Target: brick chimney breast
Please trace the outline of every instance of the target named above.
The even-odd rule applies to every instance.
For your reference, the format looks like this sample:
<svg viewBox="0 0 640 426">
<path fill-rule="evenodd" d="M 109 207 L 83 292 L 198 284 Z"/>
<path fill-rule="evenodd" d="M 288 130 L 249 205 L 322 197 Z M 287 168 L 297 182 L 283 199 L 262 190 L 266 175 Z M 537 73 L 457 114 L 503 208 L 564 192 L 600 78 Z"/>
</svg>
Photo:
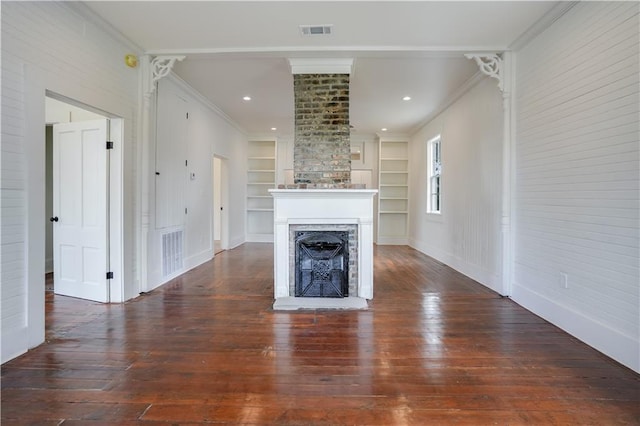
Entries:
<svg viewBox="0 0 640 426">
<path fill-rule="evenodd" d="M 294 183 L 299 184 L 322 184 L 335 185 L 349 184 L 351 179 L 349 108 L 349 74 L 294 74 L 295 135 L 294 146 Z"/>
</svg>

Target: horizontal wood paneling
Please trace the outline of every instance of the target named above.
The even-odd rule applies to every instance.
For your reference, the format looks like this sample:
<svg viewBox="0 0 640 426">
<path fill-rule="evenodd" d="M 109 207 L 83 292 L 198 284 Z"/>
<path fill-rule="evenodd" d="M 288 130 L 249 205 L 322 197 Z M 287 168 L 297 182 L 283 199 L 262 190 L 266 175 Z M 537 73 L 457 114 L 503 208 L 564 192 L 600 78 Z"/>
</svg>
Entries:
<svg viewBox="0 0 640 426">
<path fill-rule="evenodd" d="M 44 96 L 47 89 L 126 118 L 126 161 L 131 162 L 135 139 L 133 113 L 137 104 L 138 71 L 126 67 L 123 62 L 124 53 L 131 53 L 131 47 L 116 39 L 102 27 L 86 17 L 82 5 L 60 2 L 3 2 L 1 10 L 2 67 L 1 190 L 2 213 L 1 262 L 1 282 L 2 362 L 28 349 L 27 344 L 37 344 L 44 335 L 44 294 L 40 295 L 33 289 L 41 287 L 44 293 L 44 230 L 40 227 L 44 216 L 44 188 L 42 173 L 44 165 Z M 133 199 L 133 181 L 131 175 L 124 176 L 125 196 L 130 203 Z M 134 234 L 130 215 L 127 219 L 128 234 Z M 127 251 L 132 255 L 133 240 L 129 237 Z M 131 173 L 130 163 L 125 167 L 126 173 Z M 125 273 L 131 278 L 131 266 Z M 42 142 L 36 139 L 42 133 Z M 34 318 L 37 323 L 29 323 Z"/>
<path fill-rule="evenodd" d="M 589 321 L 591 327 L 575 327 L 576 335 L 606 353 L 616 352 L 617 359 L 637 370 L 640 366 L 638 348 L 640 328 L 639 216 L 640 190 L 639 131 L 639 72 L 638 2 L 613 2 L 609 3 L 579 3 L 548 29 L 517 53 L 516 91 L 516 182 L 514 220 L 515 261 L 514 270 L 514 299 L 566 329 L 578 318 Z M 604 333 L 611 333 L 625 343 L 622 350 L 602 345 Z M 568 274 L 568 289 L 561 281 L 561 272 Z"/>
<path fill-rule="evenodd" d="M 409 155 L 411 175 L 410 245 L 466 274 L 493 289 L 499 289 L 501 181 L 503 111 L 500 93 L 493 79 L 485 78 L 458 99 L 411 138 Z M 442 215 L 426 214 L 427 161 L 426 142 L 439 134 L 441 135 L 442 151 Z"/>
</svg>

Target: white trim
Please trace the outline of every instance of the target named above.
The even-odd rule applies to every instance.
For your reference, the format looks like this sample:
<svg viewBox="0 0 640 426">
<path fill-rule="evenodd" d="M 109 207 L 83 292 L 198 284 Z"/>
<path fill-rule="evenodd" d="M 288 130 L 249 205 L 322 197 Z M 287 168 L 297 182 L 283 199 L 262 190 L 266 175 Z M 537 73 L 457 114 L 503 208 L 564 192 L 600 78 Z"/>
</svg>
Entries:
<svg viewBox="0 0 640 426">
<path fill-rule="evenodd" d="M 110 118 L 109 123 L 110 140 L 114 142 L 114 147 L 109 154 L 110 158 L 109 164 L 110 168 L 109 175 L 109 253 L 110 271 L 114 273 L 114 278 L 109 281 L 109 287 L 110 302 L 114 303 L 126 301 L 126 293 L 124 285 L 124 212 L 123 204 L 124 194 L 123 154 L 124 150 L 124 118 Z"/>
<path fill-rule="evenodd" d="M 173 72 L 171 72 L 167 78 L 177 85 L 180 88 L 186 92 L 207 108 L 222 118 L 245 136 L 247 136 L 247 131 L 225 113 L 217 106 L 195 89 Z M 271 139 L 273 139 L 274 135 L 271 135 Z"/>
<path fill-rule="evenodd" d="M 292 75 L 293 74 L 352 74 L 354 60 L 351 58 L 290 58 L 288 59 Z"/>
<path fill-rule="evenodd" d="M 473 88 L 487 76 L 480 71 L 478 71 L 466 81 L 441 103 L 440 106 L 425 118 L 418 123 L 412 130 L 411 134 L 414 135 L 418 132 L 440 114 L 448 108 L 461 97 Z"/>
<path fill-rule="evenodd" d="M 513 42 L 509 46 L 509 50 L 516 51 L 521 49 L 549 27 L 556 21 L 577 4 L 580 2 L 576 1 L 562 1 L 557 4 L 524 32 Z"/>
<path fill-rule="evenodd" d="M 228 249 L 230 250 L 238 247 L 246 242 L 250 242 L 241 237 L 237 237 L 233 239 L 230 239 L 229 241 L 229 245 Z"/>
<path fill-rule="evenodd" d="M 521 306 L 546 320 L 599 351 L 635 371 L 640 373 L 640 341 L 637 336 L 630 336 L 622 333 L 618 330 L 607 326 L 563 304 L 557 302 L 514 282 L 513 287 L 512 299 Z"/>
<path fill-rule="evenodd" d="M 396 52 L 405 52 L 410 53 L 415 52 L 441 54 L 450 54 L 456 52 L 483 51 L 503 51 L 508 50 L 508 46 L 500 45 L 478 46 L 474 45 L 464 46 L 410 46 L 405 46 L 285 46 L 263 47 L 195 48 L 151 49 L 145 52 L 150 55 L 181 54 L 189 55 L 204 54 L 254 53 L 313 52 L 321 52 L 326 55 L 332 52 L 352 52 L 355 54 L 359 52 L 379 52 L 383 53 Z"/>
<path fill-rule="evenodd" d="M 392 133 L 385 132 L 381 133 L 376 133 L 376 135 L 380 140 L 380 142 L 389 142 L 400 141 L 404 142 L 405 141 L 409 141 L 411 137 L 407 134 L 397 133 Z"/>
<path fill-rule="evenodd" d="M 134 52 L 126 52 L 129 53 L 134 53 L 138 55 L 143 55 L 144 49 L 125 36 L 124 34 L 117 29 L 110 23 L 82 2 L 66 2 L 57 3 L 67 8 L 71 12 L 75 13 L 81 17 L 91 21 L 113 38 L 120 43 L 131 49 Z M 124 60 L 124 53 L 123 55 L 123 62 Z"/>
<path fill-rule="evenodd" d="M 246 235 L 246 242 L 268 243 L 273 243 L 274 241 L 274 235 L 272 234 L 263 234 L 251 233 Z"/>
<path fill-rule="evenodd" d="M 26 236 L 25 247 L 26 273 L 24 287 L 26 289 L 25 336 L 28 343 L 26 347 L 30 349 L 44 342 L 45 334 L 45 297 L 44 268 L 45 264 L 44 247 L 45 226 L 43 218 L 46 214 L 45 201 L 45 99 L 46 85 L 44 75 L 38 67 L 25 64 L 23 68 L 24 123 L 34 123 L 24 127 L 24 143 L 26 186 L 24 190 L 26 206 Z M 10 337 L 2 335 L 3 347 L 6 340 L 14 344 Z M 22 336 L 15 336 L 24 342 Z"/>
<path fill-rule="evenodd" d="M 416 240 L 410 237 L 409 242 L 409 246 L 434 259 L 450 267 L 474 280 L 497 293 L 500 293 L 501 285 L 500 276 L 480 266 L 469 263 L 459 257 L 443 251 L 438 248 Z"/>
<path fill-rule="evenodd" d="M 376 242 L 377 245 L 408 245 L 410 240 L 406 237 L 394 237 L 378 236 Z"/>
<path fill-rule="evenodd" d="M 178 275 L 181 275 L 198 266 L 214 258 L 212 249 L 207 249 L 197 254 L 184 258 L 183 263 L 184 261 L 184 268 L 180 271 Z"/>
<path fill-rule="evenodd" d="M 27 352 L 27 350 L 38 345 L 39 343 L 34 344 L 29 342 L 29 338 L 30 330 L 28 330 L 34 326 L 26 326 L 11 330 L 3 330 L 1 338 L 1 345 L 0 362 L 3 363 L 15 358 Z M 42 328 L 44 329 L 44 324 Z"/>
<path fill-rule="evenodd" d="M 427 156 L 426 161 L 427 176 L 426 189 L 426 206 L 425 213 L 428 215 L 437 215 L 442 218 L 442 171 L 436 175 L 434 171 L 433 145 L 438 142 L 439 160 L 440 167 L 442 168 L 442 137 L 440 133 L 426 141 L 426 152 Z M 440 177 L 440 183 L 439 185 L 440 193 L 438 197 L 438 210 L 435 210 L 432 205 L 432 187 L 431 182 L 433 177 Z"/>
</svg>

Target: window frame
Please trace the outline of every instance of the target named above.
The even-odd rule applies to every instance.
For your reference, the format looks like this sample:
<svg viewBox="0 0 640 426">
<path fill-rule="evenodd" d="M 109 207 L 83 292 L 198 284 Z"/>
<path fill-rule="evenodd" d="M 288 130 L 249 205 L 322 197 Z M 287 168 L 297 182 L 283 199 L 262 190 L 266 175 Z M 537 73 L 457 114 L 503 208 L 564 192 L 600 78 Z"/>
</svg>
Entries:
<svg viewBox="0 0 640 426">
<path fill-rule="evenodd" d="M 427 179 L 426 183 L 427 191 L 426 213 L 433 215 L 442 215 L 442 139 L 440 133 L 438 135 L 428 140 L 426 144 L 427 150 L 427 168 Z"/>
</svg>

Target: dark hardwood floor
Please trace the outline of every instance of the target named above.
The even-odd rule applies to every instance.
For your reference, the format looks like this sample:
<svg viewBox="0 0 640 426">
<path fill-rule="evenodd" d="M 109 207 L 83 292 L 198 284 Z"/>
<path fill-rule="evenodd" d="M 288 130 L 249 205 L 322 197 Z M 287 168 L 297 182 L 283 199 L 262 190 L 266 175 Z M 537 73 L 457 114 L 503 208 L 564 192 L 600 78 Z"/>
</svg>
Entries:
<svg viewBox="0 0 640 426">
<path fill-rule="evenodd" d="M 640 425 L 640 376 L 618 364 L 510 301 L 443 265 L 407 247 L 380 246 L 375 249 L 375 298 L 367 311 L 327 311 L 273 312 L 272 244 L 247 244 L 226 252 L 156 290 L 123 305 L 104 305 L 47 294 L 47 343 L 2 366 L 1 424 L 69 425 L 184 424 L 212 423 L 262 425 L 505 425 Z"/>
</svg>

